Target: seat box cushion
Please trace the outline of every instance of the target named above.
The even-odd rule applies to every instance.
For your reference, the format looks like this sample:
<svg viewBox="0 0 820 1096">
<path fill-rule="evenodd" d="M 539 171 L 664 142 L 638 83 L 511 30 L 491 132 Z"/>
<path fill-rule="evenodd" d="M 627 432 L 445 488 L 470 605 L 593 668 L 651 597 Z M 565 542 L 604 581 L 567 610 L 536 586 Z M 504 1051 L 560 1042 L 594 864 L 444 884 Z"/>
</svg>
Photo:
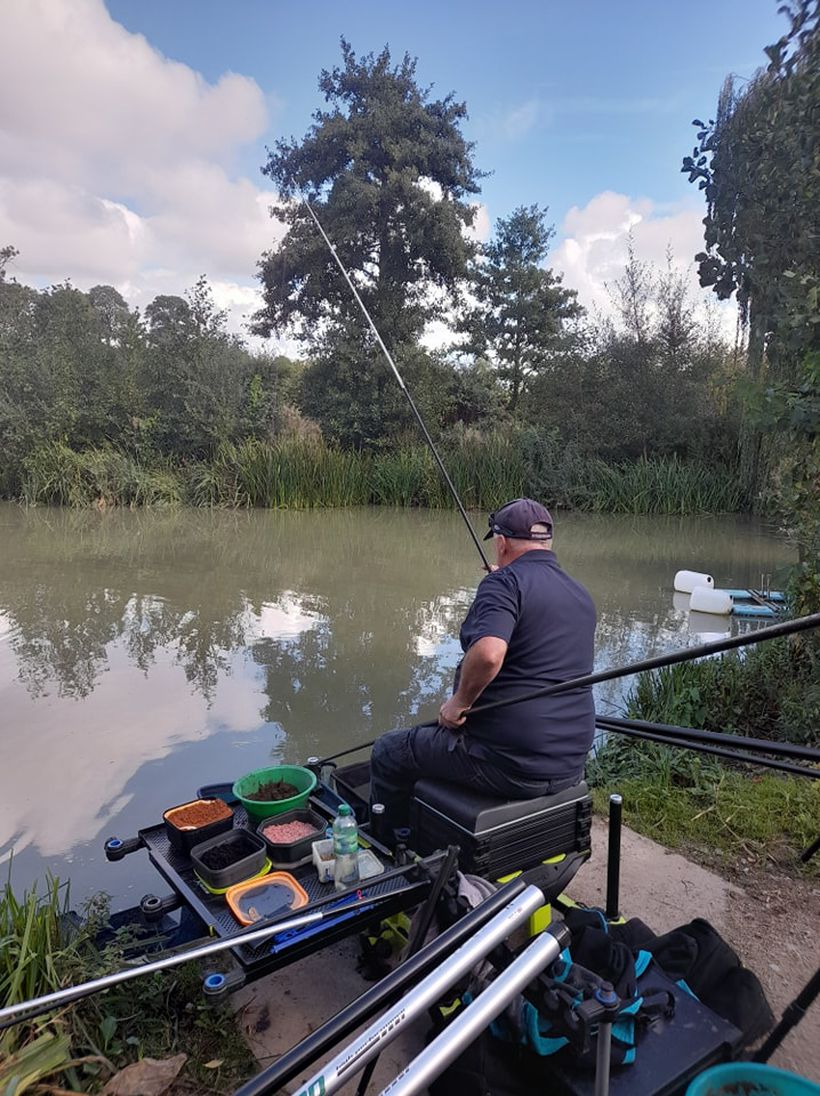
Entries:
<svg viewBox="0 0 820 1096">
<path fill-rule="evenodd" d="M 415 783 L 414 798 L 449 819 L 459 827 L 472 834 L 484 834 L 523 820 L 534 822 L 540 817 L 545 818 L 552 811 L 588 797 L 588 786 L 583 782 L 554 794 L 527 800 L 505 800 L 483 794 L 459 785 L 425 779 Z"/>
</svg>

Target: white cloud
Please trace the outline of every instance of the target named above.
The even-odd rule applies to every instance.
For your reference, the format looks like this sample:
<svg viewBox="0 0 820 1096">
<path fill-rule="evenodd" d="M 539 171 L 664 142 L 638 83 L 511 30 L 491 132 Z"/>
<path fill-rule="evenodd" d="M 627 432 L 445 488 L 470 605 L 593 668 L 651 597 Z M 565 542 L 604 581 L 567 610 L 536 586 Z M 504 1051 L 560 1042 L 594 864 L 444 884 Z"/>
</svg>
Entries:
<svg viewBox="0 0 820 1096">
<path fill-rule="evenodd" d="M 468 236 L 480 243 L 484 243 L 489 239 L 491 232 L 491 224 L 488 210 L 486 205 L 481 202 L 474 202 L 472 203 L 476 208 L 476 214 L 473 223 L 466 230 Z"/>
<path fill-rule="evenodd" d="M 502 119 L 502 125 L 505 135 L 511 140 L 516 140 L 527 134 L 534 126 L 539 118 L 540 110 L 540 105 L 537 99 L 530 99 L 507 112 Z"/>
<path fill-rule="evenodd" d="M 578 291 L 580 302 L 589 309 L 596 308 L 605 314 L 612 312 L 612 303 L 607 289 L 623 272 L 631 232 L 637 258 L 665 268 L 667 249 L 671 248 L 674 267 L 685 273 L 694 303 L 712 301 L 713 295 L 699 286 L 693 257 L 703 246 L 702 209 L 685 204 L 677 206 L 661 206 L 646 198 L 635 199 L 608 190 L 594 196 L 584 207 L 573 206 L 567 213 L 561 227 L 561 242 L 551 256 L 550 264 L 564 275 L 564 284 Z M 730 337 L 734 335 L 735 311 L 731 304 L 722 307 L 724 332 Z"/>
<path fill-rule="evenodd" d="M 211 84 L 187 65 L 165 58 L 140 35 L 129 32 L 111 18 L 101 0 L 5 0 L 0 7 L 0 35 L 5 46 L 0 75 L 0 244 L 11 243 L 21 252 L 13 271 L 19 278 L 39 284 L 69 277 L 83 289 L 97 282 L 112 282 L 134 303 L 146 304 L 156 292 L 182 292 L 203 272 L 214 282 L 220 304 L 228 304 L 236 328 L 241 308 L 251 312 L 259 300 L 254 277 L 256 260 L 282 231 L 267 215 L 274 195 L 234 172 L 236 152 L 263 135 L 275 97 L 266 96 L 251 78 L 228 72 Z"/>
</svg>

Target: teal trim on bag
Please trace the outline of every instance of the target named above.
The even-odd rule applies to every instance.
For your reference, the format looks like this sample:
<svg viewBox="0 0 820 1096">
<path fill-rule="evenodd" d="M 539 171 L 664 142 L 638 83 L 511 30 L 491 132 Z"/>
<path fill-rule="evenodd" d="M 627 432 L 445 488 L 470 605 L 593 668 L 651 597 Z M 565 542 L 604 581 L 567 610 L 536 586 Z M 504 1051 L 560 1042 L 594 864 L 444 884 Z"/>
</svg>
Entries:
<svg viewBox="0 0 820 1096">
<path fill-rule="evenodd" d="M 627 1016 L 632 1016 L 638 1013 L 639 1010 L 643 1003 L 644 998 L 641 996 L 632 1000 L 629 1004 L 624 1006 L 619 1010 L 618 1017 Z M 615 1026 L 613 1024 L 613 1032 Z"/>
<path fill-rule="evenodd" d="M 635 973 L 637 978 L 644 974 L 646 970 L 654 958 L 651 953 L 642 949 L 640 949 L 635 960 Z"/>
<path fill-rule="evenodd" d="M 551 1056 L 570 1042 L 566 1037 L 550 1037 L 542 1034 L 539 1012 L 530 1002 L 525 1002 L 522 1012 L 522 1017 L 525 1034 L 522 1041 L 529 1044 L 540 1056 Z M 546 1030 L 549 1030 L 550 1025 L 546 1025 Z"/>
<path fill-rule="evenodd" d="M 675 984 L 682 989 L 694 999 L 699 1000 L 697 996 L 691 988 L 684 979 L 679 979 Z"/>
<path fill-rule="evenodd" d="M 551 976 L 556 982 L 564 982 L 568 976 L 573 962 L 571 956 L 569 949 L 565 948 L 560 954 L 559 959 L 555 963 L 554 970 L 560 960 L 564 963 L 560 973 L 552 973 Z"/>
</svg>

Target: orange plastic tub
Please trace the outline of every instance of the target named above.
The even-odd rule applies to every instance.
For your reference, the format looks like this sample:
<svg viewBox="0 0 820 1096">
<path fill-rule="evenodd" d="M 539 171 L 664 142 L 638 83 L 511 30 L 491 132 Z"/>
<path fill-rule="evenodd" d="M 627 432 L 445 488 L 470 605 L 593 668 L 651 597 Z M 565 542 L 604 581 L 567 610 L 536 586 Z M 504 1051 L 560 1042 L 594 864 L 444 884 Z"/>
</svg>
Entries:
<svg viewBox="0 0 820 1096">
<path fill-rule="evenodd" d="M 277 871 L 258 879 L 251 879 L 230 887 L 226 894 L 226 899 L 233 914 L 242 925 L 250 925 L 300 908 L 308 904 L 309 898 L 307 893 L 290 873 Z"/>
</svg>

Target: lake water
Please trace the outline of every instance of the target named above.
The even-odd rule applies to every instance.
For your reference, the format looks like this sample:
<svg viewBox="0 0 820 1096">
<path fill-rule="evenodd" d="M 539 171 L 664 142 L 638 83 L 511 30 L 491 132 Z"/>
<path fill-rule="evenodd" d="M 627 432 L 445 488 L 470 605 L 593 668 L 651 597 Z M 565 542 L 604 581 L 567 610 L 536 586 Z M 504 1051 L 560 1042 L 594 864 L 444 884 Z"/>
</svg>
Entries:
<svg viewBox="0 0 820 1096">
<path fill-rule="evenodd" d="M 13 881 L 20 888 L 49 870 L 71 880 L 75 903 L 96 889 L 108 890 L 118 903 L 137 901 L 145 891 L 163 889 L 142 852 L 109 866 L 101 852 L 106 836 L 130 837 L 206 783 L 231 779 L 266 764 L 331 753 L 386 729 L 434 718 L 459 656 L 457 630 L 481 574 L 477 555 L 458 514 L 381 508 L 308 512 L 79 512 L 0 506 L 0 863 L 14 854 Z M 564 567 L 589 587 L 599 611 L 596 668 L 612 667 L 712 637 L 691 631 L 686 613 L 674 607 L 671 586 L 676 569 L 708 570 L 722 586 L 758 586 L 765 571 L 778 586 L 792 552 L 756 521 L 731 517 L 670 519 L 567 514 L 557 516 L 555 551 Z M 596 694 L 599 711 L 616 714 L 629 681 L 609 683 Z M 475 514 L 475 528 L 483 530 L 487 517 Z"/>
</svg>

